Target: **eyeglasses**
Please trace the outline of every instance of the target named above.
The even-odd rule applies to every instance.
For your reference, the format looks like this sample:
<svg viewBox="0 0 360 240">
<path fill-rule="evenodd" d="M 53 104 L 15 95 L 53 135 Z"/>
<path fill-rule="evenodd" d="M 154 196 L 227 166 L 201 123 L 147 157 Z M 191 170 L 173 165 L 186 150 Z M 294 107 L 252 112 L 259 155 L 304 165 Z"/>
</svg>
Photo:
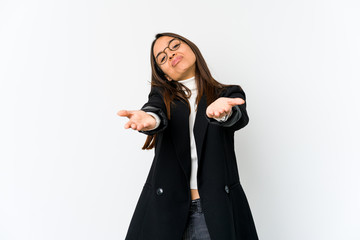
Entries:
<svg viewBox="0 0 360 240">
<path fill-rule="evenodd" d="M 164 64 L 167 60 L 168 56 L 165 52 L 166 48 L 168 48 L 172 51 L 173 51 L 177 50 L 180 46 L 181 42 L 180 39 L 176 38 L 173 38 L 169 43 L 167 47 L 161 52 L 156 56 L 156 61 L 158 65 L 160 65 Z"/>
</svg>

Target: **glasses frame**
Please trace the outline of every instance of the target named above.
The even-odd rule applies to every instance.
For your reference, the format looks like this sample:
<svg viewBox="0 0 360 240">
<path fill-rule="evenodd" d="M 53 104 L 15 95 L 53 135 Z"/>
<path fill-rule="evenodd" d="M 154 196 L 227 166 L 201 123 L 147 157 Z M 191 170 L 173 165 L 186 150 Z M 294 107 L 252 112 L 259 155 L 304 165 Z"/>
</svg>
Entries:
<svg viewBox="0 0 360 240">
<path fill-rule="evenodd" d="M 158 65 L 162 65 L 165 64 L 168 58 L 168 54 L 164 51 L 168 48 L 169 48 L 169 50 L 173 51 L 177 50 L 180 46 L 181 44 L 181 40 L 178 38 L 172 38 L 174 39 L 170 40 L 167 47 L 165 47 L 163 51 L 159 52 L 155 58 L 155 60 Z M 179 46 L 177 48 L 173 49 L 170 48 L 170 44 L 175 40 L 178 40 L 179 42 Z M 159 64 L 158 57 L 162 54 L 160 53 L 164 53 L 166 57 L 165 61 L 163 63 Z"/>
</svg>

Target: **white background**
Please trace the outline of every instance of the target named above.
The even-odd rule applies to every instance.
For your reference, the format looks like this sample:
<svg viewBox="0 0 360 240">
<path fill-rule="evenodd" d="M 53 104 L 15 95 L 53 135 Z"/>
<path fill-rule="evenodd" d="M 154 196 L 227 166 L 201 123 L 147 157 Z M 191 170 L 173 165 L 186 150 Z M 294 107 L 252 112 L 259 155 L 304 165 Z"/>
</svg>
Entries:
<svg viewBox="0 0 360 240">
<path fill-rule="evenodd" d="M 123 127 L 127 120 L 116 115 L 120 109 L 139 109 L 146 101 L 150 86 L 150 44 L 157 32 L 175 32 L 188 38 L 200 48 L 215 79 L 223 83 L 240 84 L 246 92 L 250 123 L 235 134 L 236 151 L 241 181 L 249 201 L 260 240 L 360 240 L 360 126 L 359 88 L 360 72 L 360 4 L 356 1 L 325 0 L 269 1 L 86 1 L 75 0 L 53 1 L 2 1 L 0 3 L 0 147 L 0 240 L 101 240 L 124 239 L 132 214 L 152 161 L 153 151 L 140 150 L 147 136 Z"/>
</svg>

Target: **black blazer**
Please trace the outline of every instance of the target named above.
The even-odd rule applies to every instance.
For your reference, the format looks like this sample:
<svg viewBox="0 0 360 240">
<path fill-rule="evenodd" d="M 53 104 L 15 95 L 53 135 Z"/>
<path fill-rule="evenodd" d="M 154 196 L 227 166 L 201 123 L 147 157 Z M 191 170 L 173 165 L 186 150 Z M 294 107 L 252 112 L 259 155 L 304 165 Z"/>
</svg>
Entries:
<svg viewBox="0 0 360 240">
<path fill-rule="evenodd" d="M 161 119 L 160 127 L 150 131 L 138 131 L 150 135 L 157 133 L 155 144 L 155 151 L 153 161 L 139 198 L 126 235 L 126 240 L 181 240 L 184 231 L 186 226 L 188 213 L 191 202 L 190 185 L 191 162 L 189 124 L 189 111 L 185 103 L 179 100 L 174 101 L 175 105 L 171 107 L 171 119 L 167 119 L 167 113 L 161 92 L 157 87 L 152 87 L 148 100 L 141 109 L 145 111 L 157 113 Z M 207 105 L 206 100 L 206 95 L 203 95 L 197 109 L 194 126 L 194 135 L 198 157 L 198 168 L 197 177 L 198 189 L 206 223 L 212 240 L 257 240 L 258 238 L 250 207 L 240 181 L 234 147 L 234 132 L 246 126 L 250 122 L 246 109 L 246 103 L 234 106 L 232 115 L 224 123 L 207 117 L 206 112 Z M 242 98 L 246 101 L 245 93 L 239 86 L 235 85 L 227 88 L 220 97 Z"/>
</svg>

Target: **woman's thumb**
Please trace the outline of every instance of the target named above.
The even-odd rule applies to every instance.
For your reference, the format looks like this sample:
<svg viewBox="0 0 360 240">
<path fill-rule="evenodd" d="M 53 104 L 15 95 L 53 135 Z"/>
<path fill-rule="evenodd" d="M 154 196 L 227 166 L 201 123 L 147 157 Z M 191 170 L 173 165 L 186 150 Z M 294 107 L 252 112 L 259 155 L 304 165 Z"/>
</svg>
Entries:
<svg viewBox="0 0 360 240">
<path fill-rule="evenodd" d="M 245 103 L 245 101 L 241 98 L 234 98 L 230 100 L 229 99 L 228 103 L 233 106 L 238 105 Z"/>
<path fill-rule="evenodd" d="M 122 116 L 124 116 L 129 117 L 132 113 L 132 111 L 126 110 L 121 110 L 117 112 L 117 115 Z"/>
</svg>

